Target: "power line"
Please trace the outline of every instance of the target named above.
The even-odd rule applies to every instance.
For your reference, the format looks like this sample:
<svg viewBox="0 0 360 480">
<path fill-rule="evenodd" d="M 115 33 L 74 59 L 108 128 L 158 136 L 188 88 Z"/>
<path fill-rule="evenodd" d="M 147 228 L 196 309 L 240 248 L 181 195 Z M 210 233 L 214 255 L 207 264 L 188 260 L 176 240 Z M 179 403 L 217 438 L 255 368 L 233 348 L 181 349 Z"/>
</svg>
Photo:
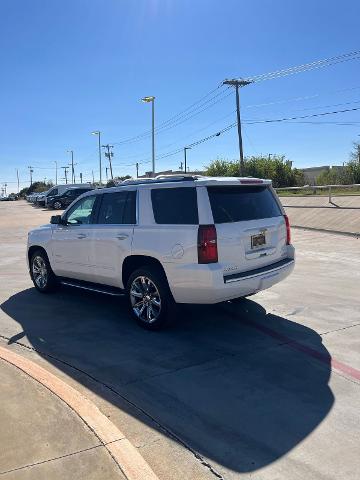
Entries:
<svg viewBox="0 0 360 480">
<path fill-rule="evenodd" d="M 178 126 L 200 114 L 227 98 L 231 93 L 227 93 L 227 89 L 221 92 L 205 102 L 199 105 L 194 109 L 190 111 L 185 115 L 178 116 L 177 120 L 169 120 L 158 125 L 159 126 L 155 129 L 155 133 L 158 134 Z M 152 131 L 147 131 L 134 137 L 129 138 L 118 142 L 113 142 L 114 145 L 120 145 L 132 143 L 137 142 L 148 137 L 152 134 Z M 171 118 L 175 118 L 176 116 Z"/>
<path fill-rule="evenodd" d="M 243 121 L 249 124 L 270 123 L 288 121 L 302 119 L 317 117 L 325 116 L 330 115 L 342 113 L 346 113 L 360 110 L 360 107 L 356 107 L 356 108 L 340 110 L 336 111 L 329 112 L 325 112 L 314 114 L 302 116 L 298 116 L 278 119 L 256 120 L 251 120 Z"/>
<path fill-rule="evenodd" d="M 322 68 L 341 63 L 348 61 L 356 60 L 360 58 L 360 51 L 355 51 L 346 53 L 333 57 L 291 67 L 263 74 L 253 76 L 246 79 L 253 82 L 257 82 L 274 79 L 307 71 L 315 69 Z"/>
</svg>

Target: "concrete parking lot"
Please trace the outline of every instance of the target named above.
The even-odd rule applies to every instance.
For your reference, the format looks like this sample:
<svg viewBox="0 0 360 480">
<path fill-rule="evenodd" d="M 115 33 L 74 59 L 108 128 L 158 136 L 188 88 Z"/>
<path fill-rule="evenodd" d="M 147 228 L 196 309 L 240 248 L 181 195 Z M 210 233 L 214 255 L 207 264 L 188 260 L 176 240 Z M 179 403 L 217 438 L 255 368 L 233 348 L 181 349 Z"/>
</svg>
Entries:
<svg viewBox="0 0 360 480">
<path fill-rule="evenodd" d="M 128 316 L 124 300 L 64 288 L 52 295 L 40 295 L 32 286 L 25 263 L 26 235 L 29 228 L 48 222 L 51 212 L 37 209 L 22 201 L 0 203 L 0 344 L 48 369 L 90 398 L 110 420 L 123 431 L 161 480 L 246 479 L 264 480 L 315 479 L 358 480 L 360 469 L 360 296 L 360 239 L 302 230 L 292 231 L 297 254 L 297 263 L 294 273 L 286 281 L 239 304 L 228 303 L 216 306 L 181 306 L 178 322 L 169 330 L 157 333 L 140 330 Z M 18 460 L 25 470 L 38 461 L 35 448 L 30 455 Z M 0 429 L 0 444 L 9 444 L 9 435 Z M 0 456 L 0 474 L 5 471 L 9 459 Z M 8 390 L 0 388 L 0 405 L 6 405 L 1 397 Z M 42 436 L 36 436 L 40 451 Z"/>
</svg>

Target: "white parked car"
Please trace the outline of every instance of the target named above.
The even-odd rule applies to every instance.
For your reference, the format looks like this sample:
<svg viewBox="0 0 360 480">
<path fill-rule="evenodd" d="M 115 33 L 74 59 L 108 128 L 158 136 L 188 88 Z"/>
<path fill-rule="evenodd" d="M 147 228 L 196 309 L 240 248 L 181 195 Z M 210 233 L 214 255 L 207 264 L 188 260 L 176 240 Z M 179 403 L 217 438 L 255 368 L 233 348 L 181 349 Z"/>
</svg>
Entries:
<svg viewBox="0 0 360 480">
<path fill-rule="evenodd" d="M 171 312 L 176 303 L 196 303 L 211 304 L 248 296 L 270 287 L 287 277 L 294 268 L 294 249 L 291 244 L 289 223 L 282 206 L 269 181 L 252 178 L 221 178 L 180 176 L 143 182 L 139 181 L 129 182 L 121 186 L 87 192 L 80 197 L 61 215 L 53 216 L 50 224 L 31 231 L 28 236 L 28 259 L 31 278 L 37 290 L 43 293 L 53 291 L 60 283 L 72 286 L 116 295 L 123 294 L 127 296 L 131 313 L 140 325 L 150 329 L 162 327 L 172 316 Z"/>
</svg>

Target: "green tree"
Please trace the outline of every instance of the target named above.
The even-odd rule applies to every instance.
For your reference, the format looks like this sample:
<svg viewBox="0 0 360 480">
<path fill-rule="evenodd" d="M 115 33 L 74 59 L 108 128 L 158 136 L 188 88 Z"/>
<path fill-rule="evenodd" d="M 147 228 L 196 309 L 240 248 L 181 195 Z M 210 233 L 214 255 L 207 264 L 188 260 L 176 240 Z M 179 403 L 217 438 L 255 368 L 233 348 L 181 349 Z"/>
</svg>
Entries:
<svg viewBox="0 0 360 480">
<path fill-rule="evenodd" d="M 27 194 L 30 194 L 34 192 L 41 192 L 46 191 L 52 187 L 53 185 L 52 181 L 47 183 L 40 181 L 32 183 L 32 184 L 28 189 Z"/>
<path fill-rule="evenodd" d="M 271 179 L 275 188 L 276 187 L 299 186 L 304 185 L 304 177 L 302 171 L 292 168 L 292 162 L 280 155 L 274 155 L 270 158 L 267 156 L 257 156 L 247 157 L 244 162 L 245 176 L 255 177 L 267 179 Z M 215 159 L 206 168 L 206 175 L 213 176 L 239 176 L 239 164 L 238 160 Z"/>
<path fill-rule="evenodd" d="M 117 185 L 124 180 L 129 179 L 133 178 L 132 177 L 128 175 L 120 177 L 114 177 L 114 179 L 108 181 L 106 185 L 106 187 L 113 187 Z"/>
</svg>

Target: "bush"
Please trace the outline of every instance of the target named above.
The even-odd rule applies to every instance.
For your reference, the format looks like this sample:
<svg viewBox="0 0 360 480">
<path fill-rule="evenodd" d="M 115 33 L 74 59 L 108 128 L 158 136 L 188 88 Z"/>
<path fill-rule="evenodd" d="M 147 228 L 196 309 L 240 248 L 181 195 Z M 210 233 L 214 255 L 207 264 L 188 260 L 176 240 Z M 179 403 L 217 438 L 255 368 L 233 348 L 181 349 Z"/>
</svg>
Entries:
<svg viewBox="0 0 360 480">
<path fill-rule="evenodd" d="M 304 186 L 304 177 L 303 172 L 292 167 L 292 162 L 288 160 L 283 156 L 278 155 L 274 155 L 271 159 L 266 156 L 253 156 L 244 160 L 244 174 L 247 176 L 267 179 L 271 179 L 274 187 Z M 239 160 L 234 160 L 216 159 L 209 164 L 206 168 L 206 175 L 213 176 L 239 176 Z"/>
</svg>

